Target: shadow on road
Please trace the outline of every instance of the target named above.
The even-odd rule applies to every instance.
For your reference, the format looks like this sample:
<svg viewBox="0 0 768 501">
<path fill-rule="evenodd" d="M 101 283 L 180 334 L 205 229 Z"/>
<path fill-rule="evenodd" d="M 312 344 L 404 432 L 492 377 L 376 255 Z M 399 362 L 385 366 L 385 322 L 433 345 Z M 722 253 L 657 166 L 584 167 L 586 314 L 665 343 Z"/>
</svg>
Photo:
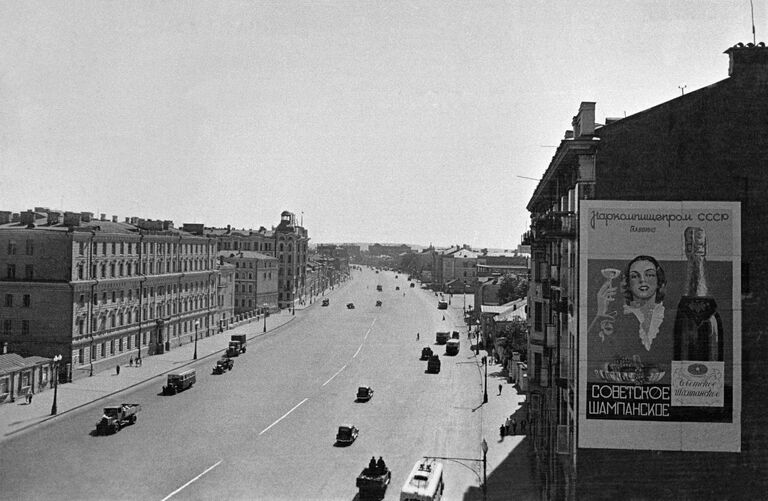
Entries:
<svg viewBox="0 0 768 501">
<path fill-rule="evenodd" d="M 531 470 L 530 439 L 526 436 L 522 441 L 494 470 L 487 473 L 487 494 L 485 498 L 482 490 L 479 486 L 471 486 L 466 490 L 462 499 L 466 501 L 482 501 L 486 499 L 490 501 L 496 500 L 500 501 L 517 500 L 539 500 L 538 490 L 536 486 L 532 484 L 530 479 L 534 478 Z"/>
</svg>

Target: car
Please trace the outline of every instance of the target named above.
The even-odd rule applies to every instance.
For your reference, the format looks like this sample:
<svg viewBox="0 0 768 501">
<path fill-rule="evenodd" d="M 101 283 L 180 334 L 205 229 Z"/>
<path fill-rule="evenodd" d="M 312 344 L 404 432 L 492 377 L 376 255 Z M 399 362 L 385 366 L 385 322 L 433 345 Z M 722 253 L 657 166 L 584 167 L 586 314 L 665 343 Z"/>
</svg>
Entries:
<svg viewBox="0 0 768 501">
<path fill-rule="evenodd" d="M 349 309 L 354 309 L 355 307 L 356 306 L 352 303 L 349 303 L 345 306 Z"/>
<path fill-rule="evenodd" d="M 322 304 L 323 307 L 329 306 L 329 299 L 325 298 L 327 299 L 323 299 Z"/>
<path fill-rule="evenodd" d="M 379 307 L 383 306 L 382 305 L 382 301 L 381 300 L 377 300 L 376 302 L 376 306 Z"/>
<path fill-rule="evenodd" d="M 423 360 L 428 360 L 433 354 L 431 347 L 427 346 L 422 349 L 420 359 Z"/>
<path fill-rule="evenodd" d="M 370 400 L 373 395 L 373 389 L 369 386 L 360 386 L 357 391 L 356 400 L 361 402 Z"/>
<path fill-rule="evenodd" d="M 215 366 L 213 368 L 213 374 L 222 374 L 228 370 L 232 370 L 233 366 L 233 360 L 228 357 L 224 357 L 217 361 Z"/>
<path fill-rule="evenodd" d="M 410 284 L 411 289 L 412 288 L 416 287 L 415 286 L 415 285 L 412 281 Z"/>
<path fill-rule="evenodd" d="M 348 445 L 354 442 L 357 437 L 358 437 L 359 431 L 355 426 L 349 424 L 345 424 L 338 427 L 336 438 L 336 443 L 340 445 Z"/>
<path fill-rule="evenodd" d="M 397 286 L 396 285 L 395 290 L 399 290 L 398 291 L 401 289 L 399 288 L 401 287 Z"/>
</svg>

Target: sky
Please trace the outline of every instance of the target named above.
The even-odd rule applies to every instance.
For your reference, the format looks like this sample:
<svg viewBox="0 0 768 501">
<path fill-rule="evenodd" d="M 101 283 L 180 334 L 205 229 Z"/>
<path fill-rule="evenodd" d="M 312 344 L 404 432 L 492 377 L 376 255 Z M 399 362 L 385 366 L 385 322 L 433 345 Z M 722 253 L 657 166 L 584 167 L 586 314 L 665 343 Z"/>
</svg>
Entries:
<svg viewBox="0 0 768 501">
<path fill-rule="evenodd" d="M 0 2 L 0 209 L 17 212 L 37 207 L 130 217 L 253 229 L 276 226 L 284 209 L 296 213 L 314 243 L 369 242 L 446 246 L 466 243 L 474 248 L 515 249 L 531 223 L 526 205 L 583 100 L 596 102 L 596 120 L 631 115 L 727 78 L 728 57 L 722 52 L 739 42 L 752 42 L 750 0 L 438 1 L 130 1 Z M 765 3 L 754 2 L 757 42 L 768 39 Z"/>
</svg>

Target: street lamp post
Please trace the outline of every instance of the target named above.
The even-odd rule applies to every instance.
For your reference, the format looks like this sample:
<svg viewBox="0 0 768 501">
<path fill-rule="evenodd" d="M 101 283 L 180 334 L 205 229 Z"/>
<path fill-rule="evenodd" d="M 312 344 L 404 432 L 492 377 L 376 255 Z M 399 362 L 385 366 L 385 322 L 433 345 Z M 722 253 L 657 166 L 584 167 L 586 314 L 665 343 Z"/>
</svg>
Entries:
<svg viewBox="0 0 768 501">
<path fill-rule="evenodd" d="M 194 326 L 195 324 L 195 341 L 193 359 L 197 360 L 198 356 L 197 351 L 198 331 L 199 324 L 199 320 L 196 320 Z"/>
<path fill-rule="evenodd" d="M 483 438 L 481 445 L 483 453 L 483 484 L 482 488 L 483 492 L 483 499 L 486 500 L 487 498 L 487 457 L 488 445 L 485 439 Z"/>
<path fill-rule="evenodd" d="M 488 363 L 487 356 L 484 356 L 482 359 L 483 364 L 485 367 L 484 386 L 484 390 L 483 403 L 487 403 L 488 401 L 487 383 L 488 367 Z"/>
<path fill-rule="evenodd" d="M 62 355 L 59 354 L 53 357 L 54 383 L 54 395 L 53 402 L 51 410 L 51 415 L 57 415 L 57 399 L 58 377 L 58 367 L 59 363 L 62 359 Z"/>
</svg>

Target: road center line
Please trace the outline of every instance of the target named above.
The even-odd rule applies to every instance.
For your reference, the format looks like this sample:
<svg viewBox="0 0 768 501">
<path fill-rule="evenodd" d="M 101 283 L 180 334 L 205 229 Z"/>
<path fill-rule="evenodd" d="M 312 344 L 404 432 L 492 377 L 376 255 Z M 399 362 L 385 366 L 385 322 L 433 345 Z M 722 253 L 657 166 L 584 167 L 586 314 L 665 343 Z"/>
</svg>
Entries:
<svg viewBox="0 0 768 501">
<path fill-rule="evenodd" d="M 200 478 L 208 472 L 219 465 L 224 460 L 220 460 L 214 464 L 198 475 L 174 491 L 161 501 L 166 501 L 175 495 L 188 486 L 192 483 Z"/>
<path fill-rule="evenodd" d="M 325 382 L 322 386 L 325 386 L 339 374 L 347 367 L 346 363 L 345 365 Z"/>
<path fill-rule="evenodd" d="M 300 402 L 290 410 L 266 428 L 259 433 L 259 436 L 266 432 L 267 431 L 286 417 L 297 408 L 308 400 L 308 398 L 306 398 Z"/>
</svg>

